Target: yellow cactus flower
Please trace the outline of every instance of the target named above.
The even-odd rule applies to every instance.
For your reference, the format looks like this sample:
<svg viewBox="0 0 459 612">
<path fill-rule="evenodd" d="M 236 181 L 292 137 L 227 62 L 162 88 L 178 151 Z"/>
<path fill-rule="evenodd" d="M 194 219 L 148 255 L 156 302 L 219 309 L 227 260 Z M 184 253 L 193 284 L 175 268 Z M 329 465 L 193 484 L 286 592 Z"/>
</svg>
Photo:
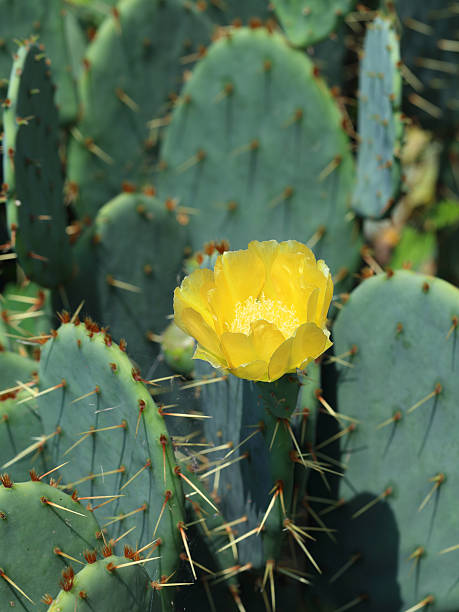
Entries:
<svg viewBox="0 0 459 612">
<path fill-rule="evenodd" d="M 273 240 L 264 242 L 252 241 L 246 250 L 228 251 L 218 257 L 213 270 L 199 269 L 192 272 L 174 292 L 175 323 L 199 343 L 193 358 L 204 360 L 241 378 L 258 381 L 272 382 L 286 374 L 303 368 L 330 347 L 329 332 L 324 325 L 333 293 L 333 284 L 329 270 L 322 259 L 317 262 L 310 248 L 294 240 L 279 243 Z"/>
</svg>

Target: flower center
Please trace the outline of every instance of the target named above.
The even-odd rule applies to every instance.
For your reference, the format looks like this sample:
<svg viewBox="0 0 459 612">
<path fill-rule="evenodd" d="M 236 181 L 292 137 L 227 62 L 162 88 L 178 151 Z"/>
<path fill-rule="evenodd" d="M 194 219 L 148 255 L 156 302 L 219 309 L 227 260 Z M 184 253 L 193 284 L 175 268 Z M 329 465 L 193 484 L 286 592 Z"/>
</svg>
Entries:
<svg viewBox="0 0 459 612">
<path fill-rule="evenodd" d="M 236 303 L 234 314 L 234 318 L 229 327 L 230 332 L 235 333 L 242 333 L 249 336 L 251 329 L 251 323 L 260 320 L 264 320 L 275 325 L 280 332 L 287 338 L 291 336 L 300 323 L 293 305 L 289 309 L 282 301 L 269 299 L 262 294 L 258 299 L 251 296 L 244 301 Z"/>
</svg>

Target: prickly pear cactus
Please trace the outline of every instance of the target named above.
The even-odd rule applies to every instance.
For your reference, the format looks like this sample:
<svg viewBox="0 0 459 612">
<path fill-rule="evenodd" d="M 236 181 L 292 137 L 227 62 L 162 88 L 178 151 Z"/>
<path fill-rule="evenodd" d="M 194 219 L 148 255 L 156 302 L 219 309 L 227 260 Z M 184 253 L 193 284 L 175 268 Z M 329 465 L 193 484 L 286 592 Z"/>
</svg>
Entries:
<svg viewBox="0 0 459 612">
<path fill-rule="evenodd" d="M 76 320 L 62 325 L 51 340 L 44 346 L 40 363 L 40 384 L 42 390 L 55 388 L 39 398 L 39 406 L 46 434 L 58 432 L 49 442 L 50 454 L 55 465 L 68 461 L 61 471 L 64 490 L 72 490 L 75 486 L 85 496 L 107 495 L 111 503 L 102 505 L 99 515 L 102 526 L 110 527 L 111 533 L 117 536 L 131 529 L 124 541 L 134 547 L 142 547 L 160 538 L 156 543 L 161 558 L 160 565 L 161 576 L 168 576 L 176 570 L 182 545 L 184 503 L 181 482 L 176 466 L 171 443 L 160 409 L 154 403 L 138 372 L 123 350 L 112 342 L 110 335 L 89 321 L 84 324 Z M 103 503 L 95 500 L 93 506 Z"/>
<path fill-rule="evenodd" d="M 101 544 L 97 536 L 99 528 L 94 516 L 77 500 L 56 488 L 38 480 L 19 483 L 13 482 L 6 473 L 1 477 L 0 492 L 0 530 L 2 546 L 2 553 L 0 575 L 0 607 L 5 610 L 14 607 L 29 611 L 36 610 L 42 596 L 58 591 L 60 572 L 68 565 L 68 555 L 77 563 L 84 563 L 84 551 L 98 549 Z"/>
<path fill-rule="evenodd" d="M 457 319 L 459 311 L 459 290 L 442 280 L 406 271 L 399 271 L 394 274 L 381 274 L 366 281 L 354 291 L 338 316 L 333 334 L 336 353 L 346 359 L 349 365 L 339 365 L 337 400 L 340 414 L 356 421 L 341 421 L 339 461 L 345 466 L 345 475 L 339 482 L 337 498 L 342 501 L 334 508 L 332 499 L 325 519 L 328 529 L 338 529 L 336 545 L 321 536 L 313 549 L 323 570 L 323 591 L 336 608 L 353 601 L 362 601 L 362 608 L 373 611 L 430 608 L 444 612 L 457 610 L 459 606 L 455 561 L 459 536 L 456 512 L 451 510 L 458 504 L 457 445 L 456 439 L 459 353 L 457 338 Z"/>
<path fill-rule="evenodd" d="M 159 334 L 167 327 L 168 317 L 172 311 L 172 295 L 181 271 L 186 246 L 188 242 L 187 229 L 177 221 L 176 216 L 154 197 L 143 194 L 125 194 L 120 195 L 101 208 L 91 229 L 91 240 L 86 240 L 85 248 L 79 251 L 83 263 L 75 285 L 68 293 L 72 308 L 76 309 L 84 297 L 92 291 L 96 309 L 91 311 L 103 325 L 109 326 L 110 332 L 117 341 L 122 337 L 128 337 L 131 355 L 144 372 L 148 371 L 159 351 Z M 133 235 L 137 239 L 132 242 Z"/>
<path fill-rule="evenodd" d="M 95 560 L 93 556 L 86 565 L 76 573 L 71 572 L 62 583 L 63 587 L 49 608 L 49 612 L 73 612 L 82 605 L 91 610 L 128 610 L 134 612 L 142 612 L 155 610 L 151 606 L 152 590 L 149 577 L 141 565 L 131 565 L 129 558 L 112 555 L 100 560 Z"/>
<path fill-rule="evenodd" d="M 273 0 L 275 11 L 290 41 L 296 46 L 302 47 L 313 44 L 325 38 L 335 28 L 337 24 L 352 8 L 355 3 L 355 0 Z"/>
<path fill-rule="evenodd" d="M 231 522 L 245 516 L 243 533 L 251 532 L 252 536 L 239 544 L 240 557 L 243 562 L 249 562 L 255 567 L 263 567 L 267 560 L 271 562 L 279 558 L 281 547 L 281 534 L 286 516 L 283 508 L 289 516 L 291 506 L 295 463 L 289 418 L 295 408 L 299 389 L 298 381 L 285 378 L 275 383 L 267 384 L 244 381 L 231 376 L 219 382 L 212 383 L 212 369 L 206 364 L 196 362 L 196 375 L 209 377 L 209 384 L 202 388 L 202 407 L 204 414 L 211 417 L 204 422 L 205 439 L 217 446 L 227 443 L 227 449 L 213 453 L 212 459 L 217 462 L 217 467 L 200 475 L 201 480 L 216 474 L 209 482 L 214 495 L 221 497 L 221 508 L 226 519 Z M 282 402 L 272 395 L 273 387 L 279 388 L 279 397 L 283 397 Z"/>
<path fill-rule="evenodd" d="M 388 212 L 396 201 L 400 190 L 401 174 L 400 159 L 403 131 L 400 109 L 401 99 L 401 82 L 399 44 L 392 18 L 379 16 L 368 27 L 366 34 L 362 60 L 360 65 L 359 92 L 359 111 L 358 130 L 360 143 L 358 152 L 357 173 L 357 183 L 353 196 L 353 207 L 358 214 L 366 217 L 379 218 Z"/>
<path fill-rule="evenodd" d="M 81 119 L 72 133 L 68 156 L 68 176 L 78 216 L 93 218 L 100 207 L 121 192 L 123 182 L 127 181 L 140 187 L 152 183 L 157 154 L 157 142 L 160 128 L 168 124 L 170 105 L 181 86 L 183 71 L 189 70 L 200 54 L 200 45 L 209 44 L 211 29 L 210 21 L 189 3 L 185 6 L 180 0 L 125 0 L 104 21 L 87 50 L 84 62 L 85 68 L 79 83 L 82 110 Z M 175 36 L 169 36 L 172 28 Z"/>
<path fill-rule="evenodd" d="M 3 166 L 7 204 L 7 220 L 12 240 L 21 265 L 29 278 L 45 287 L 55 287 L 63 283 L 72 273 L 72 260 L 70 246 L 65 230 L 67 219 L 62 197 L 63 175 L 59 153 L 58 116 L 54 101 L 54 87 L 49 66 L 44 53 L 36 46 L 26 42 L 19 48 L 12 70 L 4 116 L 4 155 Z"/>
<path fill-rule="evenodd" d="M 318 256 L 325 259 L 335 271 L 354 269 L 357 252 L 352 223 L 346 215 L 354 177 L 354 168 L 347 137 L 341 127 L 341 116 L 322 80 L 315 76 L 312 63 L 301 53 L 290 48 L 281 36 L 262 29 L 252 30 L 241 28 L 214 43 L 203 60 L 197 65 L 174 112 L 162 149 L 161 171 L 158 177 L 158 193 L 161 199 L 173 198 L 196 212 L 190 216 L 190 230 L 195 250 L 211 239 L 229 239 L 232 248 L 244 248 L 252 239 L 298 239 L 313 245 Z"/>
<path fill-rule="evenodd" d="M 56 101 L 59 108 L 61 121 L 69 122 L 76 118 L 78 104 L 77 100 L 76 79 L 78 68 L 78 56 L 84 44 L 84 37 L 72 15 L 68 13 L 61 0 L 1 0 L 0 5 L 0 14 L 6 17 L 0 21 L 0 39 L 2 43 L 0 47 L 0 87 L 7 83 L 10 75 L 13 58 L 17 51 L 17 41 L 35 37 L 41 49 L 51 60 L 53 74 L 57 84 Z"/>
</svg>

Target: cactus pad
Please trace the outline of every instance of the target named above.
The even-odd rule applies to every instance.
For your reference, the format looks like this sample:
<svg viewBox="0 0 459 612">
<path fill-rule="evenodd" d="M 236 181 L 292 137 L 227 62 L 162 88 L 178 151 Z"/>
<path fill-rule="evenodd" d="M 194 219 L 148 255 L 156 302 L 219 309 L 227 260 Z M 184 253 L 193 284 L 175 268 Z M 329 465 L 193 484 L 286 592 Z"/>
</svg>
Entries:
<svg viewBox="0 0 459 612">
<path fill-rule="evenodd" d="M 70 246 L 65 230 L 67 219 L 62 197 L 63 175 L 58 150 L 58 116 L 54 101 L 54 88 L 48 63 L 42 51 L 37 46 L 26 43 L 19 48 L 13 67 L 8 92 L 8 102 L 4 112 L 4 176 L 7 201 L 8 225 L 20 263 L 28 277 L 42 286 L 55 287 L 65 281 L 72 271 L 72 262 Z"/>
</svg>

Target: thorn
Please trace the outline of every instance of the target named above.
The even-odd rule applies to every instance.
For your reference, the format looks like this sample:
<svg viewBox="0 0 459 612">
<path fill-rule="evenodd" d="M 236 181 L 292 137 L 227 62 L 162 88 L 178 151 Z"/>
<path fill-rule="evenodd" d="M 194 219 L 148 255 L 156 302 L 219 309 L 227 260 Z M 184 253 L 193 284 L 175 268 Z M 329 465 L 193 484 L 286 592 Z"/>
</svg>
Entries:
<svg viewBox="0 0 459 612">
<path fill-rule="evenodd" d="M 195 561 L 193 562 L 196 567 L 198 567 L 210 575 L 214 576 L 217 574 L 216 573 L 199 563 Z M 180 558 L 186 562 L 190 562 L 190 560 L 186 555 L 184 552 L 180 553 Z"/>
<path fill-rule="evenodd" d="M 98 385 L 97 384 L 93 391 L 91 391 L 73 400 L 72 400 L 71 404 L 73 404 L 94 394 L 99 393 L 100 393 L 100 389 Z"/>
<path fill-rule="evenodd" d="M 72 451 L 75 447 L 81 443 L 92 434 L 90 433 L 88 433 L 86 434 L 78 440 L 65 451 L 64 450 L 63 456 L 65 456 Z"/>
<path fill-rule="evenodd" d="M 135 561 L 128 562 L 117 565 L 114 565 L 112 569 L 119 569 L 125 567 L 141 564 L 154 560 L 156 560 L 160 559 L 160 555 L 155 557 L 148 558 L 146 559 L 142 559 Z"/>
<path fill-rule="evenodd" d="M 153 539 L 155 536 L 162 517 L 165 509 L 172 495 L 171 491 L 167 490 L 165 493 L 165 498 L 158 518 L 155 527 L 153 534 Z"/>
<path fill-rule="evenodd" d="M 269 451 L 271 451 L 275 438 L 276 437 L 280 421 L 280 419 L 278 419 L 274 428 L 273 434 L 271 440 L 269 447 Z"/>
<path fill-rule="evenodd" d="M 355 423 L 351 423 L 351 424 L 342 430 L 321 443 L 315 447 L 315 450 L 318 450 L 334 442 L 344 436 L 355 431 L 356 427 Z"/>
<path fill-rule="evenodd" d="M 63 510 L 67 512 L 87 518 L 87 515 L 67 508 L 55 503 L 50 501 L 45 497 L 44 496 L 39 499 L 45 504 L 62 510 Z"/>
<path fill-rule="evenodd" d="M 238 565 L 232 568 L 228 568 L 224 571 L 222 576 L 212 581 L 213 586 L 214 585 L 222 581 L 225 581 L 241 573 L 252 569 L 253 565 L 250 562 L 242 566 Z"/>
<path fill-rule="evenodd" d="M 129 480 L 120 487 L 120 491 L 127 487 L 140 473 L 151 466 L 151 461 L 152 460 L 148 459 L 144 466 L 137 471 Z"/>
<path fill-rule="evenodd" d="M 364 601 L 368 599 L 368 597 L 366 594 L 362 594 L 357 597 L 343 606 L 337 609 L 333 610 L 333 612 L 344 612 L 356 606 Z"/>
<path fill-rule="evenodd" d="M 437 41 L 437 46 L 444 51 L 459 52 L 459 41 L 455 40 L 454 40 L 441 39 Z"/>
<path fill-rule="evenodd" d="M 202 480 L 206 478 L 214 473 L 218 472 L 240 461 L 245 459 L 249 456 L 248 453 L 244 453 L 235 459 L 226 462 L 204 473 L 204 474 L 200 475 L 200 479 Z"/>
<path fill-rule="evenodd" d="M 433 482 L 435 483 L 432 488 L 419 507 L 418 512 L 422 511 L 423 509 L 431 498 L 436 490 L 443 484 L 446 478 L 444 473 L 438 473 L 437 475 L 429 479 L 429 482 Z"/>
<path fill-rule="evenodd" d="M 225 455 L 224 455 L 223 459 L 225 459 L 228 457 L 237 450 L 244 444 L 262 430 L 259 427 L 240 442 L 240 443 L 233 448 Z"/>
<path fill-rule="evenodd" d="M 82 300 L 72 316 L 69 323 L 74 324 L 85 302 L 85 300 Z"/>
<path fill-rule="evenodd" d="M 102 495 L 92 496 L 78 497 L 77 496 L 76 501 L 88 500 L 93 499 L 105 499 L 110 498 L 108 499 L 113 499 L 125 496 L 124 494 L 119 494 L 117 495 Z"/>
<path fill-rule="evenodd" d="M 379 429 L 391 424 L 392 423 L 397 423 L 401 420 L 403 415 L 401 411 L 396 411 L 393 416 L 379 424 L 375 429 Z"/>
<path fill-rule="evenodd" d="M 331 584 L 337 580 L 340 577 L 362 557 L 361 553 L 356 553 L 352 555 L 351 556 L 347 562 L 329 579 L 329 583 Z"/>
<path fill-rule="evenodd" d="M 253 535 L 258 531 L 258 527 L 257 527 L 247 532 L 241 536 L 240 536 L 232 542 L 230 542 L 219 549 L 218 548 L 217 552 L 221 552 L 235 544 L 237 544 L 241 541 Z"/>
<path fill-rule="evenodd" d="M 315 393 L 316 397 L 329 414 L 339 421 L 339 419 L 350 421 L 357 423 L 359 422 L 358 419 L 352 418 L 336 412 L 324 398 L 323 398 L 321 389 L 317 389 Z"/>
<path fill-rule="evenodd" d="M 442 550 L 437 554 L 445 554 L 459 549 L 459 544 L 455 545 L 454 545 Z"/>
<path fill-rule="evenodd" d="M 139 287 L 129 283 L 120 280 L 114 279 L 112 275 L 108 274 L 106 277 L 107 284 L 113 287 L 135 293 L 142 293 L 142 289 Z"/>
<path fill-rule="evenodd" d="M 180 477 L 203 499 L 219 514 L 221 514 L 219 510 L 204 494 L 192 481 L 183 474 L 179 466 L 174 469 L 175 474 L 176 474 Z M 207 475 L 203 475 L 201 478 L 205 477 Z M 227 463 L 232 463 L 231 461 Z"/>
<path fill-rule="evenodd" d="M 182 390 L 188 389 L 205 385 L 223 381 L 227 379 L 227 376 L 223 376 L 221 377 L 216 377 L 218 378 L 200 380 L 198 381 L 194 381 L 191 383 L 186 384 L 181 387 Z"/>
<path fill-rule="evenodd" d="M 65 485 L 61 485 L 61 489 L 72 489 L 78 485 L 89 480 L 92 480 L 99 477 L 103 477 L 119 473 L 123 473 L 126 467 L 122 466 L 121 467 L 110 471 L 101 472 L 96 474 L 91 474 L 71 483 Z"/>
<path fill-rule="evenodd" d="M 77 563 L 84 566 L 86 564 L 67 554 L 62 551 L 57 547 L 55 547 L 53 552 L 57 555 L 61 556 Z"/>
<path fill-rule="evenodd" d="M 455 314 L 452 318 L 452 324 L 450 328 L 446 337 L 446 340 L 448 340 L 452 333 L 457 329 L 458 323 L 458 318 Z"/>
<path fill-rule="evenodd" d="M 138 527 L 134 526 L 133 526 L 122 534 L 117 538 L 115 540 L 111 541 L 111 546 L 113 546 L 120 541 L 130 533 Z"/>
<path fill-rule="evenodd" d="M 10 584 L 20 593 L 30 602 L 34 605 L 35 605 L 35 603 L 18 585 L 10 578 L 6 575 L 4 571 L 0 568 L 0 577 Z"/>
<path fill-rule="evenodd" d="M 339 167 L 342 161 L 342 157 L 338 154 L 320 173 L 318 177 L 318 182 L 322 182 L 326 178 L 335 170 Z"/>
<path fill-rule="evenodd" d="M 27 253 L 28 257 L 32 258 L 32 259 L 44 262 L 48 262 L 49 260 L 50 259 L 46 257 L 38 254 L 32 251 L 30 251 Z"/>
<path fill-rule="evenodd" d="M 380 501 L 391 495 L 393 491 L 392 487 L 388 487 L 385 491 L 382 492 L 379 496 L 375 498 L 356 512 L 353 514 L 351 518 L 354 519 L 361 515 L 365 512 L 370 509 Z"/>
<path fill-rule="evenodd" d="M 431 398 L 440 394 L 442 390 L 442 385 L 439 383 L 437 383 L 434 390 L 421 400 L 416 403 L 407 410 L 407 414 L 411 413 L 412 412 Z"/>
<path fill-rule="evenodd" d="M 118 87 L 115 91 L 116 95 L 120 101 L 133 111 L 138 113 L 139 109 L 139 105 L 124 91 L 120 88 Z"/>
<path fill-rule="evenodd" d="M 289 186 L 288 186 L 286 187 L 285 187 L 281 194 L 280 194 L 268 203 L 268 208 L 270 209 L 275 207 L 281 203 L 285 201 L 287 201 L 294 195 L 294 191 L 293 187 Z"/>
<path fill-rule="evenodd" d="M 68 461 L 67 461 L 54 468 L 43 474 L 38 478 L 38 480 L 42 480 L 42 479 L 50 474 L 55 471 L 68 464 L 70 462 Z"/>
<path fill-rule="evenodd" d="M 435 105 L 430 102 L 416 93 L 412 92 L 408 97 L 410 103 L 416 106 L 428 114 L 437 119 L 441 118 L 443 114 L 442 109 Z"/>
<path fill-rule="evenodd" d="M 407 612 L 415 612 L 433 603 L 434 603 L 434 597 L 431 595 L 429 595 L 420 602 L 414 606 L 404 611 Z"/>
<path fill-rule="evenodd" d="M 27 455 L 43 446 L 46 441 L 50 439 L 61 431 L 60 428 L 57 428 L 56 431 L 46 436 L 42 436 L 34 443 L 19 453 L 12 459 L 6 463 L 1 466 L 2 469 L 6 469 Z"/>
<path fill-rule="evenodd" d="M 281 489 L 281 485 L 280 482 L 274 493 L 266 511 L 262 520 L 257 530 L 257 535 L 259 535 L 272 509 Z"/>
<path fill-rule="evenodd" d="M 201 149 L 190 158 L 184 162 L 176 168 L 176 173 L 178 174 L 183 172 L 189 169 L 195 165 L 205 160 L 207 154 Z"/>
<path fill-rule="evenodd" d="M 64 379 L 62 382 L 54 386 L 37 393 L 32 397 L 29 397 L 24 399 L 17 402 L 18 405 L 26 402 L 31 400 L 32 399 L 39 397 L 55 390 L 66 386 L 66 382 Z"/>
<path fill-rule="evenodd" d="M 303 541 L 303 538 L 297 532 L 294 528 L 292 521 L 289 519 L 284 519 L 284 525 L 293 537 L 297 543 L 303 551 L 314 567 L 318 572 L 318 573 L 322 573 L 320 569 L 311 554 L 307 549 Z"/>
<path fill-rule="evenodd" d="M 115 517 L 107 523 L 103 525 L 103 529 L 114 523 L 118 522 L 135 514 L 141 512 L 145 511 L 147 509 L 147 505 L 145 502 L 143 505 L 136 509 L 127 513 L 121 514 Z"/>
<path fill-rule="evenodd" d="M 95 429 L 91 429 L 87 431 L 81 432 L 79 432 L 79 436 L 80 435 L 92 434 L 104 431 L 112 430 L 121 428 L 126 429 L 127 425 L 126 421 L 122 420 L 124 421 L 121 424 L 117 425 L 109 426 L 101 428 Z"/>
<path fill-rule="evenodd" d="M 160 439 L 160 443 L 162 447 L 163 461 L 163 475 L 164 485 L 166 485 L 166 449 L 167 439 L 165 435 L 161 433 Z"/>
<path fill-rule="evenodd" d="M 187 556 L 195 581 L 197 580 L 197 577 L 194 565 L 191 556 L 185 531 L 184 524 L 181 522 L 178 523 L 178 528 L 180 532 L 183 543 Z"/>
<path fill-rule="evenodd" d="M 297 575 L 297 570 L 281 567 L 279 567 L 279 566 L 275 568 L 277 572 L 287 576 L 304 584 L 309 585 L 312 583 L 306 579 L 302 575 Z"/>
<path fill-rule="evenodd" d="M 261 589 L 261 591 L 264 591 L 266 583 L 269 577 L 270 584 L 271 600 L 271 606 L 272 612 L 275 612 L 276 607 L 275 592 L 275 588 L 273 572 L 275 565 L 275 561 L 269 558 L 266 562 L 265 569 Z"/>
</svg>

